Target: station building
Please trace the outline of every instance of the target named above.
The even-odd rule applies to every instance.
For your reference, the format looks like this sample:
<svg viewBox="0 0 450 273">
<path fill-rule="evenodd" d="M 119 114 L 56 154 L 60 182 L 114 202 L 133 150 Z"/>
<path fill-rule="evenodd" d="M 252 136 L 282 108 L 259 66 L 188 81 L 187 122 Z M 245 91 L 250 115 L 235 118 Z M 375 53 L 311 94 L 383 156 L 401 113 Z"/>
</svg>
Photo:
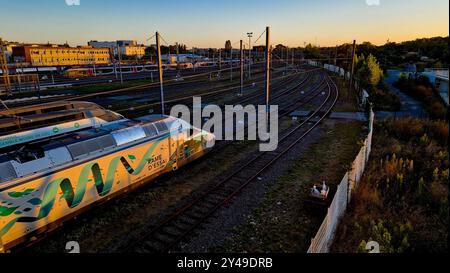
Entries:
<svg viewBox="0 0 450 273">
<path fill-rule="evenodd" d="M 32 66 L 66 66 L 97 65 L 106 65 L 110 63 L 110 48 L 95 48 L 88 46 L 70 47 L 67 45 L 23 45 L 19 46 L 13 47 L 13 55 L 16 60 L 19 59 L 30 64 Z"/>
<path fill-rule="evenodd" d="M 138 45 L 137 41 L 129 40 L 119 40 L 117 41 L 88 41 L 88 45 L 94 48 L 109 48 L 113 55 L 117 57 L 120 49 L 121 57 L 135 57 L 142 58 L 145 54 L 145 45 Z"/>
</svg>

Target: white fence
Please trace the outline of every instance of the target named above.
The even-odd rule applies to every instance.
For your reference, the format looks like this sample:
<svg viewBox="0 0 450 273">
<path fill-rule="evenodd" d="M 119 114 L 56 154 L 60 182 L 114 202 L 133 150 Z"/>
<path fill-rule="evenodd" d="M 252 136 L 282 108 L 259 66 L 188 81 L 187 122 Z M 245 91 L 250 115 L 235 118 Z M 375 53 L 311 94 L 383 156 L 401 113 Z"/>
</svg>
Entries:
<svg viewBox="0 0 450 273">
<path fill-rule="evenodd" d="M 352 196 L 352 192 L 356 189 L 361 179 L 370 155 L 373 131 L 374 114 L 372 110 L 370 111 L 369 126 L 369 133 L 364 143 L 352 165 L 351 170 L 346 173 L 338 186 L 336 193 L 330 206 L 327 214 L 316 235 L 312 240 L 307 253 L 327 253 L 333 241 L 335 232 L 338 226 L 340 220 L 346 211 L 347 205 L 350 201 Z"/>
<path fill-rule="evenodd" d="M 370 109 L 369 118 L 369 132 L 364 144 L 352 164 L 351 170 L 346 173 L 338 186 L 337 190 L 325 218 L 322 223 L 316 235 L 312 240 L 307 253 L 325 253 L 329 252 L 337 228 L 342 217 L 346 211 L 348 203 L 351 201 L 352 193 L 357 187 L 361 179 L 368 161 L 371 150 L 372 138 L 373 132 L 374 112 Z M 345 71 L 343 68 L 328 64 L 324 64 L 323 67 L 328 70 L 348 80 L 350 77 L 350 73 Z M 369 96 L 366 90 L 363 89 L 359 89 L 359 85 L 355 80 L 354 87 L 355 89 L 360 91 L 359 98 L 359 102 L 361 106 L 365 106 L 368 101 Z M 321 63 L 314 61 L 308 61 L 308 64 L 317 67 L 322 67 Z"/>
<path fill-rule="evenodd" d="M 342 68 L 334 65 L 328 64 L 322 64 L 321 62 L 313 61 L 309 60 L 307 63 L 312 66 L 318 67 L 322 67 L 327 70 L 331 72 L 335 73 L 340 76 L 347 80 L 351 79 L 350 78 L 350 72 L 346 71 Z M 363 108 L 368 103 L 368 99 L 369 97 L 368 92 L 360 87 L 358 82 L 355 79 L 354 83 L 354 87 L 358 92 L 358 102 Z"/>
</svg>

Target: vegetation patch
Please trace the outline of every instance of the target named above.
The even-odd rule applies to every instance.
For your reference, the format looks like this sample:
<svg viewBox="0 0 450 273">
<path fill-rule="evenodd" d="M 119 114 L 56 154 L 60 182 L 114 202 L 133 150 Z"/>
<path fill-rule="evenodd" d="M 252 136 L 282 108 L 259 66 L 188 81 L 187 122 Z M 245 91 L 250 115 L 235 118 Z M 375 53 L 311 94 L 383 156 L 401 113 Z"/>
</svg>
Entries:
<svg viewBox="0 0 450 273">
<path fill-rule="evenodd" d="M 362 54 L 356 58 L 355 63 L 356 61 L 355 75 L 361 87 L 367 91 L 374 106 L 374 110 L 379 111 L 397 111 L 401 108 L 401 103 L 399 97 L 394 94 L 390 92 L 389 86 L 384 82 L 383 77 L 384 77 L 383 72 L 377 60 L 374 56 L 370 54 L 366 57 Z"/>
<path fill-rule="evenodd" d="M 394 84 L 394 86 L 415 99 L 422 102 L 425 110 L 433 119 L 447 119 L 447 109 L 439 95 L 431 83 L 428 77 L 423 76 L 415 77 L 409 77 L 403 73 L 398 80 Z"/>
<path fill-rule="evenodd" d="M 376 124 L 371 158 L 363 178 L 353 197 L 352 202 L 338 229 L 332 252 L 366 252 L 365 247 L 367 241 L 375 241 L 379 243 L 381 252 L 388 253 L 411 252 L 447 252 L 449 211 L 448 194 L 449 163 L 448 142 L 448 123 L 440 121 L 425 121 L 409 118 L 408 119 L 390 120 Z"/>
</svg>

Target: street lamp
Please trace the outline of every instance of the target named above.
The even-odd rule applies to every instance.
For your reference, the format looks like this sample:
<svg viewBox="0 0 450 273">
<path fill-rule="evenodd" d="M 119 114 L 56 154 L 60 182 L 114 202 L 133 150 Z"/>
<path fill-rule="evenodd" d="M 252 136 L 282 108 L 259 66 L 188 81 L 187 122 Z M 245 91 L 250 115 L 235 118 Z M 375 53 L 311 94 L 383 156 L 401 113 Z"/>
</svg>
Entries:
<svg viewBox="0 0 450 273">
<path fill-rule="evenodd" d="M 247 35 L 249 39 L 249 56 L 248 73 L 248 77 L 250 80 L 251 76 L 251 48 L 252 50 L 251 44 L 251 40 L 253 33 L 254 32 L 248 32 Z"/>
</svg>

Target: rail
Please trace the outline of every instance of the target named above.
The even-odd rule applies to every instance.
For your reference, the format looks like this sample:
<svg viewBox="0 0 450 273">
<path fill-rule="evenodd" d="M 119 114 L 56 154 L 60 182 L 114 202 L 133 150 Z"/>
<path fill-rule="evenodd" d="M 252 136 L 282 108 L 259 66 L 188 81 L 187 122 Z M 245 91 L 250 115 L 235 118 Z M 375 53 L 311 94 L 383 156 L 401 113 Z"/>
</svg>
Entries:
<svg viewBox="0 0 450 273">
<path fill-rule="evenodd" d="M 128 252 L 165 252 L 169 251 L 212 215 L 221 207 L 226 204 L 270 166 L 306 137 L 312 130 L 318 126 L 329 113 L 336 103 L 339 95 L 337 87 L 328 76 L 326 79 L 326 86 L 328 90 L 328 95 L 311 116 L 282 136 L 279 142 L 278 149 L 273 152 L 263 152 L 259 153 L 221 180 L 212 188 L 192 202 L 181 208 L 167 218 L 159 224 L 123 248 Z M 310 122 L 312 118 L 318 116 L 318 121 Z"/>
</svg>

